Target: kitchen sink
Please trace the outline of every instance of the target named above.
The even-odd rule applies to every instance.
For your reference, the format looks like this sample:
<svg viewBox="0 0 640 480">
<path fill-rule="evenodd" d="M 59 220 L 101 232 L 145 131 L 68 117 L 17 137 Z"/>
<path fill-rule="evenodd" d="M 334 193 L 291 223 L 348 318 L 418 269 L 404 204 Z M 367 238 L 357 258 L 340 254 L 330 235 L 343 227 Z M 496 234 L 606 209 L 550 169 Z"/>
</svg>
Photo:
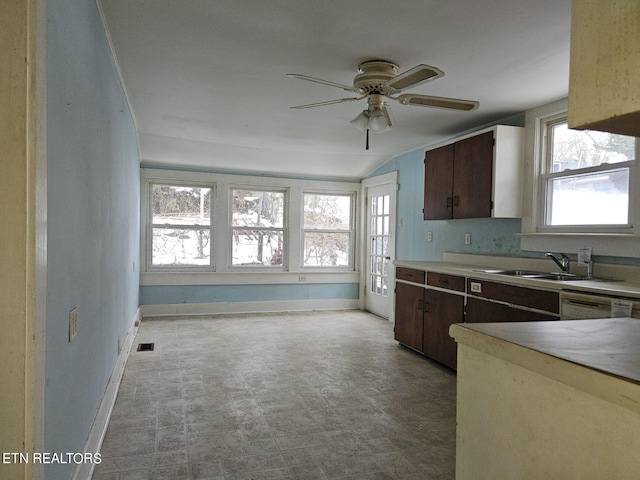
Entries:
<svg viewBox="0 0 640 480">
<path fill-rule="evenodd" d="M 494 274 L 512 276 L 525 277 L 534 278 L 543 276 L 548 275 L 548 272 L 544 272 L 525 270 L 475 270 L 480 272 Z"/>
<path fill-rule="evenodd" d="M 490 270 L 492 269 L 482 270 L 479 269 L 474 271 L 492 274 L 526 278 L 562 281 L 596 280 L 595 278 L 564 272 L 545 272 L 526 270 Z"/>
</svg>

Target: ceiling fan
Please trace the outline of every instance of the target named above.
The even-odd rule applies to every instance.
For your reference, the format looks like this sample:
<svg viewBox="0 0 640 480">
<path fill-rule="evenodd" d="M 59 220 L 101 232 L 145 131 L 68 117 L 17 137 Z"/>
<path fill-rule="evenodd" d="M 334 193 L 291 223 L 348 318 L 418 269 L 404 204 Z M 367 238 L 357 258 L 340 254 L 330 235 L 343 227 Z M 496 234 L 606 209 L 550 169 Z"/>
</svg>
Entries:
<svg viewBox="0 0 640 480">
<path fill-rule="evenodd" d="M 302 109 L 356 101 L 367 98 L 368 108 L 359 114 L 351 123 L 367 135 L 365 148 L 369 149 L 369 131 L 378 133 L 391 130 L 392 124 L 386 99 L 393 99 L 404 105 L 412 105 L 441 108 L 464 111 L 470 111 L 478 108 L 479 103 L 475 101 L 415 94 L 401 93 L 406 90 L 443 76 L 443 72 L 437 68 L 423 64 L 418 65 L 402 73 L 398 74 L 399 67 L 395 63 L 382 60 L 372 60 L 360 64 L 353 82 L 353 86 L 346 85 L 301 74 L 287 74 L 288 77 L 300 79 L 335 87 L 357 94 L 357 96 L 289 107 L 293 109 Z"/>
</svg>

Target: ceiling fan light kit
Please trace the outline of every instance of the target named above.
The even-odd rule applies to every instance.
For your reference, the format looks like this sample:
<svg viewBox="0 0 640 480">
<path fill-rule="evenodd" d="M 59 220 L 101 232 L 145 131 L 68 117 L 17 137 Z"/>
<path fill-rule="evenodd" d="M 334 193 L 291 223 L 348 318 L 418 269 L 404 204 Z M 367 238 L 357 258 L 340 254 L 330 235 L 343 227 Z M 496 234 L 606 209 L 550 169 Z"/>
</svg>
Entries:
<svg viewBox="0 0 640 480">
<path fill-rule="evenodd" d="M 404 90 L 444 76 L 443 71 L 422 63 L 398 75 L 399 67 L 395 63 L 383 60 L 373 60 L 359 64 L 352 87 L 334 82 L 300 74 L 286 74 L 292 78 L 296 78 L 342 89 L 360 95 L 356 97 L 351 97 L 289 107 L 295 109 L 301 109 L 362 100 L 367 99 L 368 109 L 363 111 L 354 119 L 350 123 L 367 135 L 366 149 L 368 149 L 368 141 L 369 131 L 380 133 L 389 130 L 392 126 L 390 115 L 385 98 L 393 99 L 404 105 L 410 105 L 442 108 L 461 111 L 469 111 L 477 109 L 480 104 L 476 101 L 416 94 L 399 94 Z"/>
<path fill-rule="evenodd" d="M 388 116 L 388 112 L 379 108 L 372 108 L 374 109 L 361 111 L 350 123 L 363 133 L 368 129 L 376 133 L 380 133 L 391 130 L 392 125 L 391 121 Z"/>
</svg>

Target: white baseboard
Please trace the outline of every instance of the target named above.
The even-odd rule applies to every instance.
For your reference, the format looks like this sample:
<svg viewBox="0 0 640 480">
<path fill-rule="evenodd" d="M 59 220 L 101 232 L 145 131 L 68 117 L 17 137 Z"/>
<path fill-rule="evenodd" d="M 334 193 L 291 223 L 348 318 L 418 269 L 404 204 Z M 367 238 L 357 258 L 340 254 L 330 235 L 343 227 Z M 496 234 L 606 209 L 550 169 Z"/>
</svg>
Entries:
<svg viewBox="0 0 640 480">
<path fill-rule="evenodd" d="M 140 308 L 138 308 L 132 323 L 123 341 L 121 350 L 113 370 L 97 413 L 84 446 L 83 452 L 96 453 L 100 451 L 101 446 L 111 416 L 126 363 L 133 344 L 142 317 Z M 73 480 L 86 480 L 91 478 L 95 464 L 91 463 L 82 463 L 76 465 L 70 479 Z"/>
<path fill-rule="evenodd" d="M 330 299 L 328 300 L 271 301 L 253 302 L 226 302 L 183 304 L 168 304 L 144 305 L 140 307 L 142 317 L 151 316 L 201 315 L 235 313 L 259 313 L 293 311 L 332 310 L 347 310 L 360 309 L 359 299 Z"/>
</svg>

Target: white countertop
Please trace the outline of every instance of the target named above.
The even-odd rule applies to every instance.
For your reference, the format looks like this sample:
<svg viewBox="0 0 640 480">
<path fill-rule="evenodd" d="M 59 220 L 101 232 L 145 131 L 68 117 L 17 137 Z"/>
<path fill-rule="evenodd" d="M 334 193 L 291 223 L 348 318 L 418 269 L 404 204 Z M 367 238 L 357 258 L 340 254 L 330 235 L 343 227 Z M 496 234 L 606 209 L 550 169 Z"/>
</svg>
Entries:
<svg viewBox="0 0 640 480">
<path fill-rule="evenodd" d="M 640 384 L 640 320 L 628 317 L 581 320 L 563 320 L 551 322 L 511 322 L 468 324 L 460 324 L 459 327 L 475 331 L 574 363 L 604 373 L 612 375 Z"/>
<path fill-rule="evenodd" d="M 524 260 L 529 263 L 525 266 L 511 264 L 507 267 L 504 258 L 496 257 L 496 262 L 490 262 L 490 258 L 484 257 L 486 264 L 466 263 L 455 261 L 417 261 L 397 260 L 393 263 L 398 267 L 403 267 L 426 271 L 431 271 L 509 284 L 556 291 L 568 290 L 581 292 L 640 299 L 640 283 L 625 281 L 589 280 L 578 280 L 574 281 L 566 280 L 560 281 L 536 278 L 527 278 L 495 274 L 478 271 L 478 270 L 511 268 L 516 269 L 528 269 L 540 271 L 554 271 L 547 266 L 543 267 L 539 266 L 540 259 Z M 611 276 L 608 271 L 606 276 L 615 277 L 615 272 Z M 537 262 L 536 266 L 530 266 L 531 262 Z"/>
</svg>

